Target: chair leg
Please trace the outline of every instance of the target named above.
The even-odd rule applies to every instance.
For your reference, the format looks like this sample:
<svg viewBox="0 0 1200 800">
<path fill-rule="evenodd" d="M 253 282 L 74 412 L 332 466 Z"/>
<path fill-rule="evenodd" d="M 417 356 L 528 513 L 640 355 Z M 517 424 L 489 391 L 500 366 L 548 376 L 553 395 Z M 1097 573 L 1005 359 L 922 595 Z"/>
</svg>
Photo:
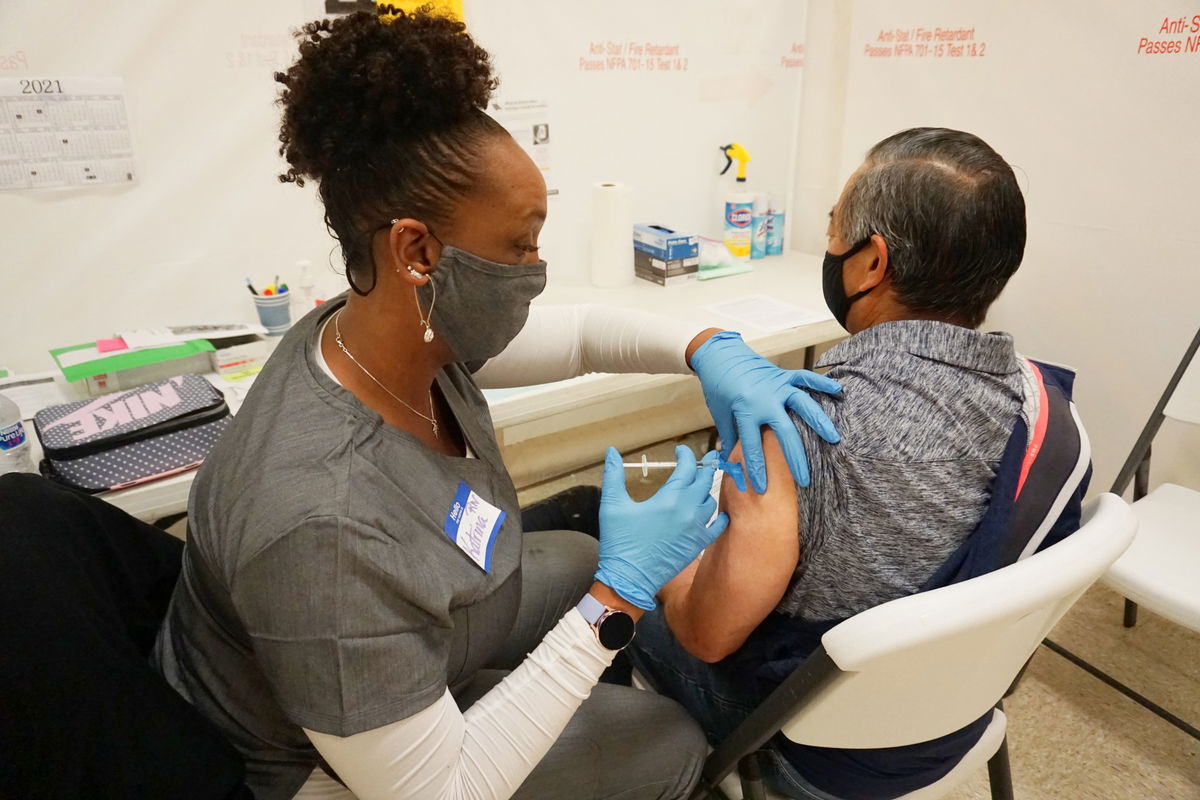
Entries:
<svg viewBox="0 0 1200 800">
<path fill-rule="evenodd" d="M 738 769 L 742 787 L 743 800 L 767 800 L 765 787 L 762 779 L 761 768 L 759 762 L 759 755 L 756 751 L 748 754 L 740 760 Z"/>
<path fill-rule="evenodd" d="M 988 761 L 988 771 L 992 800 L 1014 800 L 1014 796 L 1009 757 L 1007 747 L 1007 738 L 1004 738 L 996 754 Z"/>
<path fill-rule="evenodd" d="M 1124 604 L 1124 618 L 1123 623 L 1125 628 L 1131 628 L 1135 626 L 1137 622 L 1138 610 L 1138 605 L 1129 599 L 1125 599 Z"/>
</svg>

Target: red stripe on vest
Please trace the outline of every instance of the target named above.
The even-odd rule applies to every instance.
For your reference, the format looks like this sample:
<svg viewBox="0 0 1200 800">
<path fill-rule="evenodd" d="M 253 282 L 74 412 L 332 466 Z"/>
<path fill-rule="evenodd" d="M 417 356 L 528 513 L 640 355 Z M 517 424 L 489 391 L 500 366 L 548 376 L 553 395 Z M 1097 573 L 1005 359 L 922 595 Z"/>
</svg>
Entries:
<svg viewBox="0 0 1200 800">
<path fill-rule="evenodd" d="M 1033 434 L 1027 447 L 1014 497 L 1014 501 L 1018 498 L 1029 473 L 1040 452 L 1048 426 L 1049 406 L 1047 394 L 1042 374 L 1035 363 L 1028 361 L 1036 380 L 1039 394 L 1039 404 L 1038 415 L 1034 425 Z"/>
</svg>

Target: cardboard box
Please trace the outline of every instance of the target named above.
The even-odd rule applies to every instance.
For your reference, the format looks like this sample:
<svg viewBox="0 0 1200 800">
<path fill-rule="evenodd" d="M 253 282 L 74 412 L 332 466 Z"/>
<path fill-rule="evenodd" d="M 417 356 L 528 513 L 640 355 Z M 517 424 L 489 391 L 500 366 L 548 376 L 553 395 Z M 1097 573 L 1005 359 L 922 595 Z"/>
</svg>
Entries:
<svg viewBox="0 0 1200 800">
<path fill-rule="evenodd" d="M 641 252 L 664 261 L 671 261 L 698 258 L 699 252 L 699 239 L 697 235 L 680 233 L 660 225 L 636 224 L 633 232 L 634 248 L 636 252 Z"/>
<path fill-rule="evenodd" d="M 635 276 L 651 281 L 664 286 L 669 286 L 690 280 L 696 280 L 699 265 L 699 257 L 697 256 L 682 259 L 666 260 L 654 257 L 643 251 L 635 250 L 634 257 Z"/>
</svg>

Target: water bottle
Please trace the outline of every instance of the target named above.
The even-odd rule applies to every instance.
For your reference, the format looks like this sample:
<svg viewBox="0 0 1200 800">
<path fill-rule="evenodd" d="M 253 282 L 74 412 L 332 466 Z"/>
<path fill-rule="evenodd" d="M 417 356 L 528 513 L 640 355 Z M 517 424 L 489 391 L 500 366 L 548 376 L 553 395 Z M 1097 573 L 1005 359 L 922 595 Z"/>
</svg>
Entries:
<svg viewBox="0 0 1200 800">
<path fill-rule="evenodd" d="M 294 262 L 299 274 L 299 279 L 293 290 L 292 298 L 292 314 L 295 319 L 300 319 L 315 307 L 317 296 L 315 283 L 312 274 L 312 262 L 307 259 L 301 259 Z"/>
<path fill-rule="evenodd" d="M 18 405 L 4 394 L 0 392 L 0 474 L 12 472 L 36 472 L 30 457 L 30 446 L 21 417 Z"/>
</svg>

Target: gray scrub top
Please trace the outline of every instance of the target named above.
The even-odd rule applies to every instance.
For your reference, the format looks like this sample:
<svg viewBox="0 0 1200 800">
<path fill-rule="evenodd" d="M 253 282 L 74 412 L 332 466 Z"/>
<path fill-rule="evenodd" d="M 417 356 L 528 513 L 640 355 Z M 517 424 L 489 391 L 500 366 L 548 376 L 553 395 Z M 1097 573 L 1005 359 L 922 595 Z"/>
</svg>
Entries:
<svg viewBox="0 0 1200 800">
<path fill-rule="evenodd" d="M 183 571 L 156 646 L 155 661 L 166 680 L 221 729 L 247 760 L 247 783 L 260 800 L 292 797 L 318 760 L 301 727 L 345 737 L 407 718 L 471 678 L 491 658 L 508 635 L 520 600 L 521 519 L 515 491 L 501 460 L 486 402 L 463 364 L 449 365 L 436 381 L 477 459 L 455 458 L 433 452 L 408 434 L 391 426 L 326 375 L 314 360 L 310 345 L 321 322 L 345 303 L 340 297 L 310 312 L 285 336 L 252 387 L 246 401 L 198 473 L 191 494 Z M 462 484 L 505 513 L 486 573 L 443 530 Z"/>
</svg>

